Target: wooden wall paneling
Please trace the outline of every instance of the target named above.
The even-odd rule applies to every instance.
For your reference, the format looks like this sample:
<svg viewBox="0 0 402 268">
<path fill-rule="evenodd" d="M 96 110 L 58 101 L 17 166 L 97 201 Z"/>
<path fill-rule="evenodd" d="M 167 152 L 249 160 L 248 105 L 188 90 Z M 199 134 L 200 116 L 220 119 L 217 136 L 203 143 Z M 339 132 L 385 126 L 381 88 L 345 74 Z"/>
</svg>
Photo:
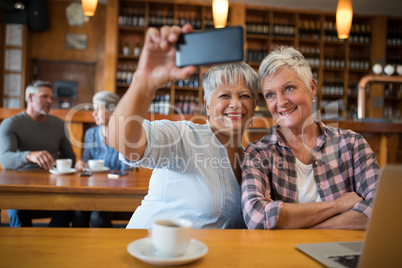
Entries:
<svg viewBox="0 0 402 268">
<path fill-rule="evenodd" d="M 53 85 L 55 81 L 61 81 L 76 82 L 78 87 L 77 92 L 77 99 L 69 99 L 71 103 L 71 106 L 84 103 L 92 103 L 92 97 L 95 93 L 94 84 L 95 80 L 96 66 L 94 63 L 77 62 L 65 62 L 57 61 L 41 60 L 37 60 L 36 63 L 37 75 L 38 79 L 50 81 Z M 53 107 L 59 107 L 59 101 L 63 100 L 55 98 L 53 105 Z"/>
<path fill-rule="evenodd" d="M 67 22 L 65 14 L 65 8 L 73 1 L 48 1 L 48 11 L 50 28 L 42 32 L 29 32 L 30 39 L 29 54 L 31 59 L 47 60 L 64 62 L 68 61 L 75 62 L 91 63 L 96 65 L 95 76 L 90 78 L 94 80 L 96 91 L 103 90 L 104 81 L 103 77 L 104 73 L 104 69 L 108 69 L 104 62 L 105 45 L 105 41 L 106 5 L 102 4 L 98 4 L 96 12 L 94 16 L 90 18 L 88 22 L 81 26 L 70 26 Z M 68 49 L 65 46 L 66 33 L 81 33 L 87 35 L 87 48 L 84 50 Z M 110 38 L 115 41 L 117 38 Z"/>
<path fill-rule="evenodd" d="M 384 29 L 387 29 L 387 18 L 384 16 L 376 16 L 372 21 L 371 28 L 372 30 L 371 35 L 371 48 L 370 61 L 372 64 L 376 63 L 380 63 L 385 64 L 386 56 L 386 47 L 387 31 Z M 370 87 L 370 92 L 368 98 L 366 107 L 369 107 L 366 112 L 368 118 L 383 118 L 383 107 L 375 107 L 375 99 L 381 99 L 384 95 L 384 85 L 376 83 Z"/>
<path fill-rule="evenodd" d="M 103 68 L 104 66 L 103 75 L 103 84 L 104 90 L 114 92 L 116 88 L 116 74 L 117 66 L 118 44 L 118 23 L 119 7 L 118 0 L 109 0 L 106 8 L 105 31 L 104 49 L 104 53 Z"/>
</svg>

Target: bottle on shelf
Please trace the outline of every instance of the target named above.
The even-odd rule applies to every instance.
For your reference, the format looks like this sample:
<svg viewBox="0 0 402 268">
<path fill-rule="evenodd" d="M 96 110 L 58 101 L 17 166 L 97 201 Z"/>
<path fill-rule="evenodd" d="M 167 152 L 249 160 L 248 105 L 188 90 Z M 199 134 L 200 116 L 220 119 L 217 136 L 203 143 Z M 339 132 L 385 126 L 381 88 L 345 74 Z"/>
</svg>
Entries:
<svg viewBox="0 0 402 268">
<path fill-rule="evenodd" d="M 138 27 L 143 28 L 145 27 L 145 9 L 140 9 L 138 15 Z"/>
<path fill-rule="evenodd" d="M 128 38 L 126 38 L 125 41 L 124 46 L 122 50 L 122 52 L 124 56 L 128 56 L 130 53 L 130 46 Z"/>
<path fill-rule="evenodd" d="M 136 39 L 136 43 L 133 51 L 133 55 L 137 57 L 140 56 L 141 50 L 141 46 L 140 39 L 138 36 Z"/>
</svg>

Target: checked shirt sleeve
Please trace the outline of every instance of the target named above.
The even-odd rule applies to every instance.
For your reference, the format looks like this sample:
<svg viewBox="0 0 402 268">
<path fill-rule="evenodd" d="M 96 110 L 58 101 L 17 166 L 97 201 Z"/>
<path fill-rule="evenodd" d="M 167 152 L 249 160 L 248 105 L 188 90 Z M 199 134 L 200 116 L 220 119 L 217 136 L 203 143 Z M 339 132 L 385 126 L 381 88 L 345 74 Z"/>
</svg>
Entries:
<svg viewBox="0 0 402 268">
<path fill-rule="evenodd" d="M 376 159 L 375 155 L 366 140 L 358 133 L 353 148 L 354 175 L 356 183 L 356 192 L 365 199 L 353 207 L 353 210 L 360 212 L 364 214 L 370 218 L 372 213 L 372 208 L 376 186 L 379 177 L 380 169 Z"/>
<path fill-rule="evenodd" d="M 274 229 L 281 209 L 284 201 L 274 201 L 271 197 L 271 189 L 268 176 L 269 172 L 270 160 L 269 154 L 264 150 L 259 151 L 251 146 L 246 149 L 243 165 L 242 179 L 242 197 L 243 215 L 248 228 L 251 229 Z"/>
</svg>

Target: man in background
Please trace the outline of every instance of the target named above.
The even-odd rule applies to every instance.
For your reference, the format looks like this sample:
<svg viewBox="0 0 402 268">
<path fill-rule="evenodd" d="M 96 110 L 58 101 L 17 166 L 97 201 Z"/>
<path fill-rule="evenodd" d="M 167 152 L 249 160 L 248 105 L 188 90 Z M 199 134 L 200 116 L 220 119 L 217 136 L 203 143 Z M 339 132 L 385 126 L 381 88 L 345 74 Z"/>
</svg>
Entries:
<svg viewBox="0 0 402 268">
<path fill-rule="evenodd" d="M 27 109 L 20 113 L 4 120 L 0 126 L 0 163 L 3 169 L 23 170 L 40 168 L 48 170 L 53 168 L 55 164 L 55 159 L 62 158 L 71 158 L 75 163 L 75 156 L 68 137 L 64 128 L 64 122 L 60 119 L 54 116 L 49 115 L 53 100 L 53 93 L 52 86 L 49 82 L 41 81 L 34 81 L 26 89 L 25 97 L 27 104 Z M 32 215 L 33 211 L 8 210 L 10 221 L 10 227 L 27 227 L 32 226 Z M 48 227 L 69 227 L 71 212 L 56 211 L 52 213 L 52 219 Z"/>
</svg>

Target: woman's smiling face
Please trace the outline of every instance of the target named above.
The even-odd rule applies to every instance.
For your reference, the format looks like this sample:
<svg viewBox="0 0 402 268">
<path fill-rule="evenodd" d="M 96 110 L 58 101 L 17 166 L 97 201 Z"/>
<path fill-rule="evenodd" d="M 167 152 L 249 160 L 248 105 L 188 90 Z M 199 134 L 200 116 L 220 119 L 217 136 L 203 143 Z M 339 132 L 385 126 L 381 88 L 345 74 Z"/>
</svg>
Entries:
<svg viewBox="0 0 402 268">
<path fill-rule="evenodd" d="M 291 129 L 294 128 L 302 128 L 304 123 L 311 115 L 311 104 L 316 94 L 316 84 L 313 78 L 310 84 L 311 90 L 307 88 L 303 82 L 295 72 L 288 68 L 279 68 L 272 76 L 267 77 L 263 80 L 262 91 L 269 110 L 275 121 L 282 127 Z"/>
<path fill-rule="evenodd" d="M 209 118 L 209 124 L 212 130 L 226 136 L 237 136 L 242 134 L 251 117 L 254 115 L 254 100 L 252 92 L 245 84 L 244 80 L 240 80 L 240 83 L 234 86 L 228 85 L 224 85 L 214 91 L 211 97 L 210 106 L 206 102 L 205 105 Z"/>
</svg>

